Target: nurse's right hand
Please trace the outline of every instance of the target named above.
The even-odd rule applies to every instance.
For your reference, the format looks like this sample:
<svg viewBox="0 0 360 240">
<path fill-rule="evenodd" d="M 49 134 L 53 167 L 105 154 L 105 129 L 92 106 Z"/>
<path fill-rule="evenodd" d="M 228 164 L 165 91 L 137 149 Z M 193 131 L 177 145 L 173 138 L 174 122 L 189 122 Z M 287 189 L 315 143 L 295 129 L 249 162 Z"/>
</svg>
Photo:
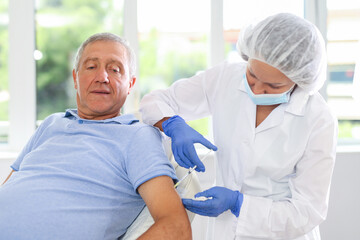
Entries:
<svg viewBox="0 0 360 240">
<path fill-rule="evenodd" d="M 196 171 L 205 171 L 205 166 L 200 160 L 196 152 L 194 147 L 194 143 L 199 143 L 203 145 L 209 149 L 216 151 L 217 147 L 192 128 L 179 116 L 175 115 L 162 123 L 162 127 L 165 134 L 171 138 L 172 142 L 172 149 L 174 157 L 177 163 L 181 166 L 187 168 L 193 167 L 197 165 Z"/>
</svg>

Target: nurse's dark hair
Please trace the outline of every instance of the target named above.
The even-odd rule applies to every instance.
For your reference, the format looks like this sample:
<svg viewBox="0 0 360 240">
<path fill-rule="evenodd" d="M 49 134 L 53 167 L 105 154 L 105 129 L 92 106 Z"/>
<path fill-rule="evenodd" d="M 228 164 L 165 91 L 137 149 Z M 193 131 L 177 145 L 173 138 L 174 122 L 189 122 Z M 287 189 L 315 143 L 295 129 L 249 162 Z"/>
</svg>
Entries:
<svg viewBox="0 0 360 240">
<path fill-rule="evenodd" d="M 248 61 L 249 59 L 249 57 L 241 51 L 240 50 L 240 55 L 243 60 Z"/>
<path fill-rule="evenodd" d="M 130 76 L 135 76 L 136 68 L 136 59 L 135 54 L 133 50 L 130 46 L 127 40 L 117 35 L 112 33 L 105 32 L 103 33 L 98 33 L 91 36 L 82 43 L 78 49 L 74 62 L 74 68 L 76 72 L 78 72 L 80 63 L 80 60 L 86 46 L 90 44 L 91 43 L 98 41 L 110 41 L 119 43 L 123 46 L 124 46 L 127 52 L 127 57 L 129 68 Z"/>
</svg>

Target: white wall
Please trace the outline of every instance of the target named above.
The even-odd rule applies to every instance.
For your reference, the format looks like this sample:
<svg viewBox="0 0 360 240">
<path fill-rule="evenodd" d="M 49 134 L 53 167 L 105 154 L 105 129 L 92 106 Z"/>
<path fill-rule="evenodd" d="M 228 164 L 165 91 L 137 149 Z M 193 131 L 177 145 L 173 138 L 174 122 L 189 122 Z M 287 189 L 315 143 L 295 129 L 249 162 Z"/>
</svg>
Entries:
<svg viewBox="0 0 360 240">
<path fill-rule="evenodd" d="M 360 226 L 359 222 L 360 216 L 360 152 L 354 152 L 350 153 L 344 152 L 338 152 L 332 181 L 329 206 L 329 210 L 327 219 L 320 227 L 322 239 L 327 240 L 340 240 L 338 239 L 355 240 L 360 239 Z"/>
</svg>

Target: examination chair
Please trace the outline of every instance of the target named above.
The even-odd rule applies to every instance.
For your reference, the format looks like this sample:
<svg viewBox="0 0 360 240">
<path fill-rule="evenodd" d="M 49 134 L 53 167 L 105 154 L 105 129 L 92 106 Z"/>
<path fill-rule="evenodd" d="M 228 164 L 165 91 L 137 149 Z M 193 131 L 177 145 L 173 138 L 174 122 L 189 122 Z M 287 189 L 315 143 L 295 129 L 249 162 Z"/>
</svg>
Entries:
<svg viewBox="0 0 360 240">
<path fill-rule="evenodd" d="M 146 205 L 143 210 L 131 225 L 123 236 L 118 239 L 122 240 L 134 240 L 141 236 L 154 222 L 154 221 Z M 183 182 L 182 181 L 176 189 L 179 194 L 181 198 L 193 198 L 195 194 L 201 191 L 201 189 L 198 178 L 194 170 Z M 179 180 L 188 172 L 188 169 L 181 167 L 176 163 L 172 154 L 171 147 L 171 139 L 164 135 L 163 142 L 164 148 L 168 157 L 174 168 L 177 176 Z M 195 214 L 187 210 L 187 213 L 191 223 L 194 218 Z"/>
</svg>

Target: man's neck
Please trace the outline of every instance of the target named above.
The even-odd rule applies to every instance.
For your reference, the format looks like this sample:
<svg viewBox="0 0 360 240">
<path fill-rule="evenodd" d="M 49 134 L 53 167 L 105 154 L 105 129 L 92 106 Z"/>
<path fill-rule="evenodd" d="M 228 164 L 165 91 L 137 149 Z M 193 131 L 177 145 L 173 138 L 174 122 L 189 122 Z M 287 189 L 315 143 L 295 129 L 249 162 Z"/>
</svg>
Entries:
<svg viewBox="0 0 360 240">
<path fill-rule="evenodd" d="M 85 114 L 87 113 L 81 112 L 78 108 L 78 116 L 83 119 L 90 120 L 101 120 L 110 119 L 121 115 L 120 111 L 112 113 L 107 114 L 103 114 L 99 113 L 99 114 L 94 113 L 90 114 Z"/>
</svg>

